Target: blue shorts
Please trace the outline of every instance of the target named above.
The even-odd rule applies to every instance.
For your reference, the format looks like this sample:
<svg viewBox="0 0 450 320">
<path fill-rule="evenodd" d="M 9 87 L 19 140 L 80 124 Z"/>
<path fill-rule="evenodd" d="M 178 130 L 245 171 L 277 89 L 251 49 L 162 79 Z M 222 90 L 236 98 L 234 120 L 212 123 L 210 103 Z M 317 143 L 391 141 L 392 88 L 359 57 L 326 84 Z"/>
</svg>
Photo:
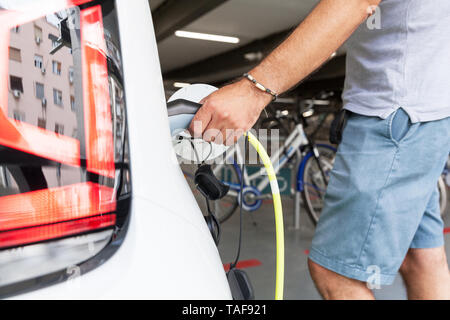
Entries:
<svg viewBox="0 0 450 320">
<path fill-rule="evenodd" d="M 450 118 L 435 121 L 412 124 L 405 111 L 399 109 L 386 119 L 355 114 L 350 114 L 336 157 L 325 198 L 325 205 L 318 222 L 309 257 L 314 262 L 328 269 L 346 277 L 368 282 L 374 271 L 378 272 L 378 280 L 380 285 L 392 284 L 409 248 L 431 248 L 440 247 L 444 245 L 443 224 L 440 213 L 437 183 L 450 151 Z"/>
</svg>

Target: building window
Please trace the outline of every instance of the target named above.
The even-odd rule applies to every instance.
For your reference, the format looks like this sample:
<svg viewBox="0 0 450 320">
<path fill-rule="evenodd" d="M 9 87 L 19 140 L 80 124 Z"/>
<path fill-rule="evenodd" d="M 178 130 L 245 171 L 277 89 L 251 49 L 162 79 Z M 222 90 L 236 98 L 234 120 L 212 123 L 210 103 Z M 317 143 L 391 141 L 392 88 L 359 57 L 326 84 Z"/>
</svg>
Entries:
<svg viewBox="0 0 450 320">
<path fill-rule="evenodd" d="M 63 105 L 62 100 L 62 92 L 60 90 L 54 89 L 53 90 L 54 104 L 58 106 L 62 106 Z"/>
<path fill-rule="evenodd" d="M 12 48 L 14 47 L 9 47 L 9 59 L 14 61 L 21 62 L 21 51 L 20 49 Z"/>
<path fill-rule="evenodd" d="M 55 126 L 55 133 L 63 135 L 64 133 L 64 125 L 56 123 Z"/>
<path fill-rule="evenodd" d="M 37 98 L 41 100 L 45 98 L 44 89 L 44 85 L 40 83 L 36 83 L 35 86 L 35 91 L 36 91 L 35 93 Z"/>
<path fill-rule="evenodd" d="M 21 111 L 17 110 L 14 110 L 13 114 L 14 120 L 19 121 L 25 121 L 25 113 Z"/>
<path fill-rule="evenodd" d="M 46 129 L 46 119 L 40 118 L 38 118 L 38 127 L 44 129 Z"/>
<path fill-rule="evenodd" d="M 19 33 L 20 31 L 20 26 L 15 26 L 17 27 L 14 27 L 10 30 L 15 33 Z"/>
<path fill-rule="evenodd" d="M 74 96 L 70 96 L 70 100 L 71 110 L 75 112 L 76 110 L 75 102 L 75 98 Z"/>
<path fill-rule="evenodd" d="M 56 49 L 54 48 L 58 47 L 59 43 L 58 41 L 58 37 L 54 36 L 56 35 L 50 34 L 49 35 L 49 39 L 51 40 L 52 44 L 52 49 Z"/>
<path fill-rule="evenodd" d="M 23 93 L 23 87 L 22 78 L 13 76 L 10 76 L 10 87 L 12 91 L 18 91 L 22 93 Z"/>
<path fill-rule="evenodd" d="M 57 75 L 61 75 L 61 63 L 56 61 L 53 61 L 52 64 L 53 73 Z"/>
<path fill-rule="evenodd" d="M 34 32 L 36 44 L 38 44 L 39 45 L 42 41 L 43 39 L 43 35 L 42 28 L 39 28 L 41 27 L 35 25 L 34 28 Z"/>
<path fill-rule="evenodd" d="M 41 71 L 43 68 L 43 57 L 39 55 L 35 55 L 34 58 L 34 63 L 35 67 L 39 68 Z"/>
<path fill-rule="evenodd" d="M 72 84 L 74 81 L 74 71 L 73 67 L 69 67 L 68 76 L 69 74 L 69 82 Z"/>
</svg>

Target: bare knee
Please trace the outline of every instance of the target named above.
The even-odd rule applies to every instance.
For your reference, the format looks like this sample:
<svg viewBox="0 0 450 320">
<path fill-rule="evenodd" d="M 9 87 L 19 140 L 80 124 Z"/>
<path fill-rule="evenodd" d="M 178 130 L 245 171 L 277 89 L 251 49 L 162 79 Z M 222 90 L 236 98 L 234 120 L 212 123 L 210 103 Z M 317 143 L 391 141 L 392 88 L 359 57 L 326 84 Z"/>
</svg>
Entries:
<svg viewBox="0 0 450 320">
<path fill-rule="evenodd" d="M 330 275 L 330 271 L 326 269 L 312 261 L 313 260 L 308 259 L 308 266 L 311 277 L 315 284 L 317 289 L 324 299 L 330 299 L 332 295 L 333 290 L 333 286 L 331 281 L 329 281 L 332 275 Z"/>
<path fill-rule="evenodd" d="M 410 249 L 407 254 L 400 268 L 400 272 L 403 277 L 406 278 L 410 276 L 414 277 L 418 274 L 426 274 L 429 272 L 433 272 L 433 273 L 441 271 L 448 274 L 448 267 L 446 255 L 443 247 L 440 248 L 420 249 Z"/>
<path fill-rule="evenodd" d="M 315 284 L 317 289 L 324 299 L 373 299 L 373 296 L 371 292 L 363 282 L 345 277 L 323 267 L 309 259 L 308 260 L 308 265 L 311 276 Z"/>
<path fill-rule="evenodd" d="M 308 267 L 310 274 L 312 278 L 315 283 L 321 280 L 322 278 L 322 276 L 326 276 L 326 271 L 325 273 L 324 268 L 312 261 L 313 260 L 308 259 Z"/>
<path fill-rule="evenodd" d="M 311 276 L 315 282 L 324 283 L 328 283 L 328 280 L 334 276 L 332 275 L 337 275 L 337 274 L 325 268 L 309 259 L 308 260 L 308 266 L 310 273 Z"/>
<path fill-rule="evenodd" d="M 353 280 L 345 277 L 327 269 L 309 259 L 308 260 L 308 265 L 311 277 L 320 291 L 322 292 L 322 289 L 326 293 L 330 292 L 334 292 L 338 287 L 342 285 L 342 283 L 349 282 L 353 281 Z"/>
<path fill-rule="evenodd" d="M 439 248 L 427 249 L 410 249 L 405 258 L 400 270 L 400 272 L 404 280 L 407 290 L 409 299 L 450 299 L 450 276 L 445 251 L 443 247 Z"/>
</svg>

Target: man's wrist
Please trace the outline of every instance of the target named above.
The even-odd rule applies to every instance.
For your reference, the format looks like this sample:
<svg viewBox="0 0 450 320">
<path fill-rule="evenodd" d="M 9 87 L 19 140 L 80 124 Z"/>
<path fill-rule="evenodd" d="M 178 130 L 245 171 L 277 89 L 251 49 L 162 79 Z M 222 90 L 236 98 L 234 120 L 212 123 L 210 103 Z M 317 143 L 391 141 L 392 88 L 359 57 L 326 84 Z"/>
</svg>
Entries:
<svg viewBox="0 0 450 320">
<path fill-rule="evenodd" d="M 255 86 L 252 82 L 245 78 L 244 78 L 239 81 L 240 86 L 241 86 L 252 95 L 259 101 L 258 106 L 259 107 L 261 112 L 273 99 L 273 98 L 269 93 L 262 91 Z"/>
<path fill-rule="evenodd" d="M 275 101 L 277 99 L 278 95 L 278 94 L 269 88 L 267 88 L 261 83 L 256 80 L 251 74 L 247 73 L 246 73 L 242 76 L 251 82 L 253 83 L 253 85 L 261 91 L 271 95 L 272 96 L 272 100 Z"/>
</svg>

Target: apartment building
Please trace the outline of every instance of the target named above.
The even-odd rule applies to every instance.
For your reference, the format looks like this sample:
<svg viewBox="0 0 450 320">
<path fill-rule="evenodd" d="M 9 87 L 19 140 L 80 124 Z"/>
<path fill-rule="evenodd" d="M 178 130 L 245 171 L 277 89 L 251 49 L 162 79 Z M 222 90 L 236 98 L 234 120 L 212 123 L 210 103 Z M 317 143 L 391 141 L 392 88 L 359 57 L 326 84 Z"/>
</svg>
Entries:
<svg viewBox="0 0 450 320">
<path fill-rule="evenodd" d="M 8 117 L 16 119 L 65 136 L 75 137 L 77 132 L 76 106 L 73 82 L 74 78 L 73 71 L 73 57 L 70 48 L 63 47 L 52 55 L 51 50 L 57 47 L 60 30 L 45 17 L 15 28 L 11 32 L 9 52 L 9 84 Z"/>
</svg>

